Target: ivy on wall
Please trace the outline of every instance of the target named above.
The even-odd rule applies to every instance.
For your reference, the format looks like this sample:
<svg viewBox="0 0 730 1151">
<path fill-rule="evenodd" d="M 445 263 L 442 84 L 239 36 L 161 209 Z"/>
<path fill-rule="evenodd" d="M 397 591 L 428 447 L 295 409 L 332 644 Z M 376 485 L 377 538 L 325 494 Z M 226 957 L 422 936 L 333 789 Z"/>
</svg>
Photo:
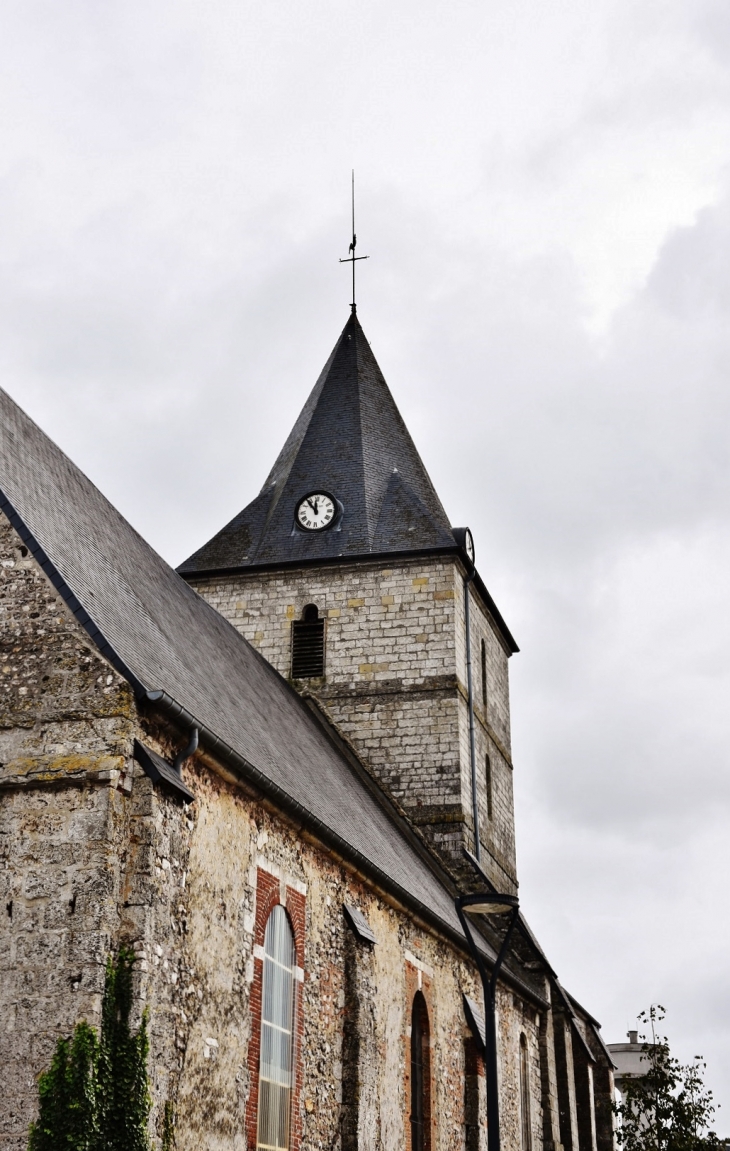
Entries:
<svg viewBox="0 0 730 1151">
<path fill-rule="evenodd" d="M 28 1151 L 149 1151 L 147 1124 L 151 1105 L 147 1069 L 149 1047 L 146 1010 L 137 1033 L 133 1034 L 129 1024 L 132 1002 L 132 969 L 134 953 L 123 946 L 116 957 L 107 961 L 100 1036 L 84 1021 L 78 1023 L 71 1038 L 59 1039 L 49 1069 L 39 1078 L 39 1119 L 30 1129 Z"/>
<path fill-rule="evenodd" d="M 149 1043 L 147 1031 L 147 1011 L 143 1015 L 138 1032 L 134 1035 L 130 1032 L 129 1021 L 132 1004 L 132 965 L 135 957 L 130 950 L 122 948 L 115 963 L 108 961 L 102 1010 L 102 1026 L 97 1074 L 101 1144 L 104 1151 L 148 1151 L 147 1122 L 151 1105 L 148 1083 L 147 1066 Z"/>
<path fill-rule="evenodd" d="M 161 1151 L 173 1151 L 175 1144 L 175 1116 L 174 1107 L 172 1101 L 167 1100 L 164 1107 L 163 1134 Z"/>
</svg>

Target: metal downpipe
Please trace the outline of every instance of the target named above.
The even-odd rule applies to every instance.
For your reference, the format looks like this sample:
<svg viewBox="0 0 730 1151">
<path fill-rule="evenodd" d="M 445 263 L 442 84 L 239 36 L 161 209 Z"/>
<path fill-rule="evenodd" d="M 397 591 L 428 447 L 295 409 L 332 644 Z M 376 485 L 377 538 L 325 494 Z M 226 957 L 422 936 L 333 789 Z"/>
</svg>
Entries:
<svg viewBox="0 0 730 1151">
<path fill-rule="evenodd" d="M 469 735 L 471 782 L 473 824 L 474 828 L 474 854 L 479 863 L 481 859 L 480 828 L 479 822 L 475 738 L 472 662 L 471 651 L 470 604 L 470 586 L 476 574 L 476 570 L 473 566 L 471 572 L 464 582 L 464 607 L 466 642 L 466 653 Z"/>
</svg>

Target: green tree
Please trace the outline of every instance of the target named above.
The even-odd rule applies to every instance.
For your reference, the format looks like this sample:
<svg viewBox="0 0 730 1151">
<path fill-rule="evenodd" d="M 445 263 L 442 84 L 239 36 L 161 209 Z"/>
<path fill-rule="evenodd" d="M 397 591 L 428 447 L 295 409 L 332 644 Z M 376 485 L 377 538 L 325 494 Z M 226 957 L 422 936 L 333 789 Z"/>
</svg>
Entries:
<svg viewBox="0 0 730 1151">
<path fill-rule="evenodd" d="M 703 1078 L 706 1064 L 700 1055 L 684 1066 L 671 1053 L 666 1036 L 657 1035 L 656 1027 L 665 1017 L 664 1008 L 654 1004 L 648 1011 L 640 1013 L 639 1022 L 651 1029 L 651 1037 L 642 1033 L 642 1053 L 646 1068 L 645 1074 L 625 1081 L 622 1101 L 613 1107 L 618 1118 L 617 1141 L 624 1151 L 703 1151 L 721 1146 L 722 1142 L 710 1127 L 715 1110 L 711 1092 L 705 1086 Z"/>
<path fill-rule="evenodd" d="M 130 949 L 121 948 L 116 959 L 107 962 L 102 1010 L 101 1039 L 85 1021 L 78 1023 L 71 1038 L 59 1038 L 49 1069 L 39 1078 L 39 1119 L 30 1129 L 28 1151 L 149 1151 L 147 1124 L 151 1105 L 147 1072 L 149 1048 L 146 1011 L 136 1034 L 132 1034 L 129 1023 L 132 1004 L 132 968 L 134 956 Z"/>
</svg>

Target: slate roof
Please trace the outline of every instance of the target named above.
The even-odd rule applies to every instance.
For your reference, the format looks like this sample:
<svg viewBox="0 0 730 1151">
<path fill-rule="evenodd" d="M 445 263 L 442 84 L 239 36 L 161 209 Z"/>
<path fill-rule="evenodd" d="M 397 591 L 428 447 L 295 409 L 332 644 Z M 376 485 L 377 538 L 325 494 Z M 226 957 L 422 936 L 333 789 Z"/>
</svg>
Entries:
<svg viewBox="0 0 730 1151">
<path fill-rule="evenodd" d="M 197 594 L 139 535 L 74 464 L 0 388 L 0 506 L 100 651 L 129 681 L 140 698 L 160 698 L 180 719 L 200 726 L 202 747 L 223 755 L 302 824 L 432 922 L 435 918 L 451 935 L 462 935 L 447 884 L 383 799 L 377 797 L 288 684 L 213 607 Z"/>
<path fill-rule="evenodd" d="M 357 556 L 457 548 L 447 516 L 395 402 L 354 311 L 348 320 L 322 372 L 259 495 L 207 543 L 179 567 L 181 574 L 188 575 L 255 566 Z M 341 518 L 328 530 L 312 534 L 296 527 L 294 513 L 300 499 L 316 490 L 331 493 L 342 506 Z"/>
</svg>

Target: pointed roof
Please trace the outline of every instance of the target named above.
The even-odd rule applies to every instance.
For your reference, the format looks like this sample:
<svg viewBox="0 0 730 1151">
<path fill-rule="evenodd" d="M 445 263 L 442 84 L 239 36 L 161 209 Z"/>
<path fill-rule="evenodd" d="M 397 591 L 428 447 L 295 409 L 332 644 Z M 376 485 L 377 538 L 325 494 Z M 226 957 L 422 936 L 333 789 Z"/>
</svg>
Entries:
<svg viewBox="0 0 730 1151">
<path fill-rule="evenodd" d="M 377 363 L 355 312 L 353 311 L 259 495 L 228 524 L 177 569 L 185 576 L 252 566 L 307 562 L 345 557 L 458 548 L 446 514 Z M 312 534 L 295 525 L 295 510 L 300 499 L 316 490 L 332 494 L 342 509 L 332 528 Z"/>
</svg>

